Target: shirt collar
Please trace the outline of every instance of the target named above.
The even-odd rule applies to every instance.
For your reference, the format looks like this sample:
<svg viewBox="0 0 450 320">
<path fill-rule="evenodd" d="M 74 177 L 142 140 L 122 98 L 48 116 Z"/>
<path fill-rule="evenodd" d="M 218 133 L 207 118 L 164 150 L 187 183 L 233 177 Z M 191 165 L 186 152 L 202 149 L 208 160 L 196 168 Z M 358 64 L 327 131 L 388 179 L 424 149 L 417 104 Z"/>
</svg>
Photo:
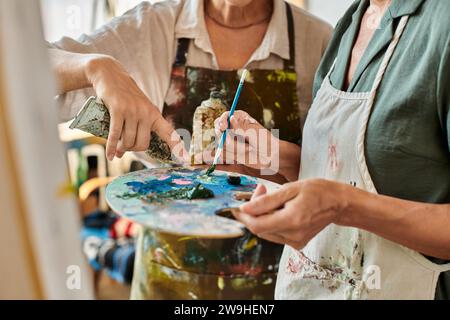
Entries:
<svg viewBox="0 0 450 320">
<path fill-rule="evenodd" d="M 264 38 L 259 48 L 255 52 L 251 60 L 265 60 L 272 53 L 277 55 L 284 59 L 290 59 L 289 43 L 288 26 L 286 8 L 284 1 L 278 0 L 274 0 L 273 14 L 268 27 Z"/>
<path fill-rule="evenodd" d="M 389 11 L 393 19 L 407 15 L 412 15 L 415 13 L 425 0 L 394 0 L 389 9 Z"/>
<path fill-rule="evenodd" d="M 290 59 L 289 46 L 289 37 L 287 31 L 287 16 L 284 1 L 280 0 L 274 0 L 274 5 L 272 17 L 263 40 L 260 46 L 254 53 L 249 62 L 268 58 L 271 53 L 276 54 L 284 59 Z M 213 54 L 212 46 L 209 37 L 204 18 L 204 0 L 185 0 L 177 20 L 175 28 L 175 34 L 176 38 L 188 38 L 193 39 L 196 46 L 206 52 Z"/>
<path fill-rule="evenodd" d="M 388 9 L 387 18 L 395 19 L 407 15 L 412 15 L 415 13 L 425 0 L 394 0 Z M 369 6 L 370 0 L 362 0 L 359 5 L 357 10 L 354 12 L 353 17 L 355 19 L 360 19 L 362 16 L 366 8 Z"/>
</svg>

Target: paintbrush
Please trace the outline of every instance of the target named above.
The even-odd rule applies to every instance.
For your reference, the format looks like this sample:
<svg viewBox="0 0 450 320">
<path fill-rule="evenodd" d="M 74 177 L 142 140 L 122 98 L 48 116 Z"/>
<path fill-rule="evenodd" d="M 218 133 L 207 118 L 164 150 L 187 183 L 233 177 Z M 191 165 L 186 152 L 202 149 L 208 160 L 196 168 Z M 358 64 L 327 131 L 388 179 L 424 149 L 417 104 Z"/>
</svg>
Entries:
<svg viewBox="0 0 450 320">
<path fill-rule="evenodd" d="M 234 113 L 240 96 L 241 91 L 247 75 L 248 71 L 247 69 L 243 69 L 243 70 L 239 84 L 237 89 L 235 95 L 230 111 L 227 121 L 228 125 L 224 132 L 223 132 L 217 149 L 215 155 L 214 160 L 212 164 L 208 169 L 206 172 L 207 177 L 208 176 L 213 173 L 216 168 L 217 163 L 220 156 L 223 150 L 224 142 L 225 144 L 226 136 L 227 132 L 230 127 L 230 120 Z"/>
</svg>

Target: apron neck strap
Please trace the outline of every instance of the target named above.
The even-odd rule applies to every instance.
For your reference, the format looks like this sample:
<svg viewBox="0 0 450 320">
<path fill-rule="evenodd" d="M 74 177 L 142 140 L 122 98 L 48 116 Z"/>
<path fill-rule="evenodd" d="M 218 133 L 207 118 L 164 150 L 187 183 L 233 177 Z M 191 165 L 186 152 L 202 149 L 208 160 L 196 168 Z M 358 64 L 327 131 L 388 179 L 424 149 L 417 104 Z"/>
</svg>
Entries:
<svg viewBox="0 0 450 320">
<path fill-rule="evenodd" d="M 287 69 L 295 71 L 295 60 L 296 56 L 295 43 L 295 31 L 294 20 L 291 6 L 286 2 L 285 4 L 286 6 L 286 12 L 288 29 L 289 45 L 289 52 L 290 56 L 289 60 L 284 60 L 284 69 L 287 70 Z"/>
<path fill-rule="evenodd" d="M 189 38 L 179 38 L 178 40 L 175 60 L 173 66 L 176 67 L 183 66 L 186 64 L 188 51 L 190 40 Z"/>
<path fill-rule="evenodd" d="M 402 17 L 396 30 L 393 38 L 386 52 L 379 69 L 376 76 L 371 92 L 375 95 L 380 85 L 388 65 L 391 59 L 396 48 L 408 22 L 409 16 Z"/>
</svg>

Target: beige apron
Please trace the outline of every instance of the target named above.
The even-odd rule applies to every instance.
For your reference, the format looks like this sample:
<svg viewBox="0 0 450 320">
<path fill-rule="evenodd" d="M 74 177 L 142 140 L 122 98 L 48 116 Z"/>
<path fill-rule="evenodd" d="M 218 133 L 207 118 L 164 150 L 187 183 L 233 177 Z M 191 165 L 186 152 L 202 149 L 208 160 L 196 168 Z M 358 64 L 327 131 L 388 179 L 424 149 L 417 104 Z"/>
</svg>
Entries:
<svg viewBox="0 0 450 320">
<path fill-rule="evenodd" d="M 450 269 L 450 265 L 436 265 L 417 252 L 360 229 L 340 226 L 331 224 L 310 241 L 306 247 L 299 251 L 285 245 L 280 264 L 275 293 L 276 299 L 434 299 L 439 274 Z M 404 16 L 401 20 L 381 65 L 371 92 L 363 93 L 350 93 L 337 90 L 331 84 L 329 78 L 333 66 L 324 81 L 310 110 L 304 129 L 300 179 L 322 178 L 348 184 L 373 193 L 377 192 L 365 162 L 364 146 L 366 129 L 377 91 L 390 60 L 408 21 L 408 17 Z"/>
</svg>

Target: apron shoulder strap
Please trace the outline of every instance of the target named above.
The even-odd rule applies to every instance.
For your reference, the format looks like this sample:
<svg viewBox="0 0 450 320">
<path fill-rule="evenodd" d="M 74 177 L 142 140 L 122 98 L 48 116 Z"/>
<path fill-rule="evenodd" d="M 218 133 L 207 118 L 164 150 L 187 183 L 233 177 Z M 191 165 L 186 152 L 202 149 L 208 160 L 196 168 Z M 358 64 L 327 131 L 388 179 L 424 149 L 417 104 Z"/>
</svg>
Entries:
<svg viewBox="0 0 450 320">
<path fill-rule="evenodd" d="M 295 59 L 296 55 L 295 44 L 295 29 L 293 15 L 291 5 L 285 2 L 286 6 L 286 11 L 288 28 L 289 46 L 290 56 L 289 60 L 285 60 L 284 63 L 284 69 L 287 69 L 295 71 Z"/>
<path fill-rule="evenodd" d="M 178 39 L 177 50 L 175 60 L 173 64 L 174 68 L 176 66 L 183 66 L 186 64 L 188 51 L 190 40 L 189 38 L 180 38 Z"/>
<path fill-rule="evenodd" d="M 380 85 L 386 70 L 391 59 L 397 46 L 409 20 L 409 16 L 403 16 L 400 21 L 393 38 L 387 50 L 377 73 L 375 79 L 373 86 L 371 91 L 373 95 L 375 95 Z"/>
</svg>

